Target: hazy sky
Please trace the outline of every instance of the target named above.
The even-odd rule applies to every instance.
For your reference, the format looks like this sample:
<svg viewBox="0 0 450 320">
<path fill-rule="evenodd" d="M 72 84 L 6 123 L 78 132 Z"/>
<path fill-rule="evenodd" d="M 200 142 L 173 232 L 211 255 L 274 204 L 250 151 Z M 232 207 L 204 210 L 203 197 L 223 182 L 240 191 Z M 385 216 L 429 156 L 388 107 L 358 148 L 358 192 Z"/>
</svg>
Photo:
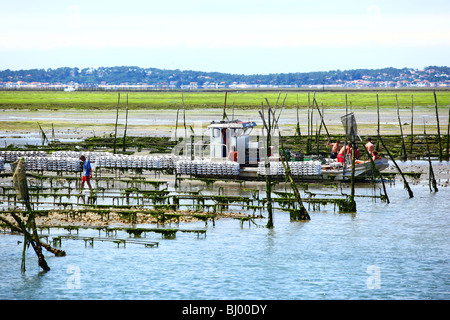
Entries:
<svg viewBox="0 0 450 320">
<path fill-rule="evenodd" d="M 450 0 L 349 0 L 231 0 L 225 1 L 203 0 L 149 0 L 95 1 L 33 0 L 11 1 L 0 0 L 1 19 L 0 40 L 0 70 L 9 69 L 14 70 L 36 68 L 121 66 L 125 65 L 156 68 L 223 72 L 244 74 L 341 70 L 361 68 L 404 67 L 420 68 L 431 65 L 450 65 Z"/>
</svg>

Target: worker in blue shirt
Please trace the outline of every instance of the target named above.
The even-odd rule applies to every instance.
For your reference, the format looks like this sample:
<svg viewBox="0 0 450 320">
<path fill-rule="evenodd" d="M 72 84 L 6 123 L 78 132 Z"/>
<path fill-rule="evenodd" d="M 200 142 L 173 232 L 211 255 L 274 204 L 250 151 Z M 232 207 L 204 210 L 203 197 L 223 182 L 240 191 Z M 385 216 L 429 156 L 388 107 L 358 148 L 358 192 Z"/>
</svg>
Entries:
<svg viewBox="0 0 450 320">
<path fill-rule="evenodd" d="M 92 171 L 90 162 L 83 154 L 82 156 L 81 154 L 80 159 L 83 163 L 83 172 L 81 184 L 80 189 L 80 194 L 81 194 L 84 187 L 84 183 L 86 182 L 88 186 L 92 193 L 92 187 L 90 183 L 90 179 L 92 178 Z"/>
</svg>

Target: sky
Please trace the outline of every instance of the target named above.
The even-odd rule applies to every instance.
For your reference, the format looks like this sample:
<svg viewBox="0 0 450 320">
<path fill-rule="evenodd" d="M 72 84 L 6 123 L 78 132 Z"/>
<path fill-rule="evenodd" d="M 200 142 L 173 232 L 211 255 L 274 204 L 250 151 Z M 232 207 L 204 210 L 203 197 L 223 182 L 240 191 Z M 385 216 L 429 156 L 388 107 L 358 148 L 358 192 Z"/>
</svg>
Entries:
<svg viewBox="0 0 450 320">
<path fill-rule="evenodd" d="M 450 66 L 450 1 L 446 0 L 269 0 L 230 0 L 226 1 L 204 0 L 121 0 L 96 1 L 34 0 L 11 1 L 0 0 L 0 12 L 2 24 L 0 31 L 0 70 L 11 70 L 67 67 L 90 68 L 121 66 L 131 66 L 244 74 L 259 74 L 383 68 L 387 67 L 420 69 L 429 65 Z"/>
</svg>

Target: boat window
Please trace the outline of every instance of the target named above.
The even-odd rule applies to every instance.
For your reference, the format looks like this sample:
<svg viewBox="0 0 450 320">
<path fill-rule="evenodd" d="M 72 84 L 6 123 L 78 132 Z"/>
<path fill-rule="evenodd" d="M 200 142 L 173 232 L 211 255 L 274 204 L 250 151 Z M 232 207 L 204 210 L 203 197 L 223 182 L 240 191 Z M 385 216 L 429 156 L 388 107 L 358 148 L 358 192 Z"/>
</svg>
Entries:
<svg viewBox="0 0 450 320">
<path fill-rule="evenodd" d="M 218 128 L 213 128 L 213 137 L 220 137 L 220 129 Z"/>
<path fill-rule="evenodd" d="M 248 127 L 244 129 L 244 131 L 243 135 L 250 135 L 251 131 L 252 133 L 253 127 Z"/>
<path fill-rule="evenodd" d="M 247 127 L 249 128 L 238 129 L 236 130 L 236 134 L 234 135 L 235 137 L 248 136 L 251 132 L 253 129 L 253 127 Z"/>
</svg>

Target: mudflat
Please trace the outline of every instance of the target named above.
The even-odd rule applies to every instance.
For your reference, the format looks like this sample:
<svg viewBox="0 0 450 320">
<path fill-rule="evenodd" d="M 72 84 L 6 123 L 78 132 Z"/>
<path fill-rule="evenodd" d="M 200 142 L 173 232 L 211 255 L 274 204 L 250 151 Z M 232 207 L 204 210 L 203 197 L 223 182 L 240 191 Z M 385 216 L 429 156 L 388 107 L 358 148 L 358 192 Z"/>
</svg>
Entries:
<svg viewBox="0 0 450 320">
<path fill-rule="evenodd" d="M 40 133 L 39 124 L 48 135 L 53 129 L 57 139 L 72 138 L 77 139 L 114 134 L 116 116 L 116 112 L 112 110 L 59 110 L 55 111 L 43 110 L 32 111 L 26 110 L 4 110 L 0 115 L 0 136 Z M 177 124 L 177 110 L 171 109 L 164 110 L 129 110 L 127 121 L 124 109 L 119 111 L 118 126 L 118 133 L 121 137 L 126 121 L 127 123 L 127 136 L 171 136 Z M 434 108 L 419 107 L 414 110 L 413 118 L 410 110 L 400 109 L 400 120 L 404 134 L 410 134 L 412 122 L 414 134 L 423 133 L 425 123 L 428 134 L 437 133 L 437 122 Z M 187 110 L 184 117 L 182 110 L 178 115 L 178 130 L 184 131 L 184 120 L 187 127 L 200 128 L 206 130 L 211 121 L 222 121 L 222 110 L 216 109 L 198 109 L 196 110 Z M 358 126 L 358 131 L 360 135 L 368 136 L 377 134 L 378 122 L 377 110 L 352 108 L 347 110 L 354 113 Z M 380 112 L 380 130 L 382 135 L 389 134 L 400 134 L 399 122 L 396 108 L 384 108 Z M 344 130 L 340 118 L 345 115 L 345 108 L 328 108 L 323 111 L 325 125 L 331 134 L 343 134 Z M 282 134 L 294 135 L 297 122 L 297 110 L 284 108 L 281 113 L 279 124 Z M 261 123 L 257 110 L 234 110 L 234 118 L 232 111 L 228 110 L 227 117 L 247 121 L 255 121 L 261 129 Z M 308 112 L 304 109 L 299 111 L 299 123 L 302 134 L 306 134 L 308 125 Z M 439 121 L 441 133 L 446 135 L 448 122 L 448 112 L 439 112 Z M 321 119 L 316 108 L 312 116 L 312 123 L 314 132 L 320 125 Z"/>
</svg>

